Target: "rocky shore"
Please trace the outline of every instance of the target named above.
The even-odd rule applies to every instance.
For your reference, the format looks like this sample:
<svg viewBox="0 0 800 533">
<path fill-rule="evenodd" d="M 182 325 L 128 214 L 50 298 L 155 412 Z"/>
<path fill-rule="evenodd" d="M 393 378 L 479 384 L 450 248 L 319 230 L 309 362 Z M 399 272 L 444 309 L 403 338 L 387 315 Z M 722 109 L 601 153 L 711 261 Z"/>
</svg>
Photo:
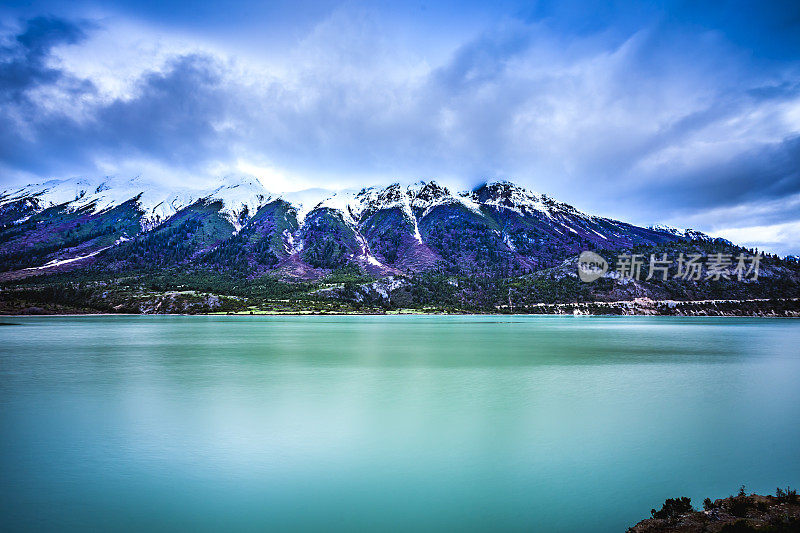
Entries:
<svg viewBox="0 0 800 533">
<path fill-rule="evenodd" d="M 523 308 L 518 307 L 513 311 L 537 314 L 607 315 L 698 316 L 725 316 L 800 317 L 800 298 L 745 299 L 697 300 L 682 301 L 678 300 L 656 300 L 644 297 L 631 300 L 543 304 L 536 304 Z M 500 311 L 508 311 L 508 306 L 500 306 Z"/>
<path fill-rule="evenodd" d="M 651 518 L 643 520 L 634 526 L 628 529 L 628 533 L 659 533 L 663 532 L 680 533 L 745 533 L 752 532 L 779 533 L 800 532 L 800 501 L 796 490 L 778 488 L 775 495 L 746 494 L 744 486 L 737 495 L 715 500 L 705 499 L 702 510 L 696 510 L 692 507 L 690 499 L 685 497 L 667 499 L 660 510 L 651 509 Z"/>
</svg>

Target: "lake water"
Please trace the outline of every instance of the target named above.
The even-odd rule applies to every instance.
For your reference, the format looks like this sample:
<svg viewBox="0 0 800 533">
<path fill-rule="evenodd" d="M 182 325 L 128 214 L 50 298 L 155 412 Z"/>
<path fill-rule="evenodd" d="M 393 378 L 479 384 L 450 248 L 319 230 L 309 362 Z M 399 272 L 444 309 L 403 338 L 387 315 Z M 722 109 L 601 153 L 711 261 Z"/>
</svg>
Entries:
<svg viewBox="0 0 800 533">
<path fill-rule="evenodd" d="M 800 485 L 800 321 L 740 318 L 416 316 L 360 317 L 142 317 L 3 318 L 20 325 L 0 327 L 0 530 L 12 530 L 454 530 L 623 531 L 669 497 L 688 495 L 698 507 L 704 496 L 725 497 L 745 483 L 751 491 L 774 492 L 776 485 Z"/>
</svg>

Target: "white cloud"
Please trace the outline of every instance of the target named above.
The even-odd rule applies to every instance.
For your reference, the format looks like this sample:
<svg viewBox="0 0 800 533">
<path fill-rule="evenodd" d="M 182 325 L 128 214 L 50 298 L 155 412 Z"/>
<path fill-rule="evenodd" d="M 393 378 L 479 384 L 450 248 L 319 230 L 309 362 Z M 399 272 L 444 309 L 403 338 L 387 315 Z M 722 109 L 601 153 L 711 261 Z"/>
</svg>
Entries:
<svg viewBox="0 0 800 533">
<path fill-rule="evenodd" d="M 792 253 L 796 254 L 800 248 L 800 220 L 777 224 L 730 228 L 724 228 L 713 232 L 712 236 L 724 238 L 743 246 L 757 248 L 763 251 L 785 255 Z"/>
</svg>

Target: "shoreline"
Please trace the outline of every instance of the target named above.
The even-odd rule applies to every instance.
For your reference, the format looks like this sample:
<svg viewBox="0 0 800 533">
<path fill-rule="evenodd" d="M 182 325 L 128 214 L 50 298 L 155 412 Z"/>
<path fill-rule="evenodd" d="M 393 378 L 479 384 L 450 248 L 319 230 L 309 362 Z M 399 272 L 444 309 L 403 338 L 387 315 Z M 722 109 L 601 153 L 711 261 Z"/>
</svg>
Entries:
<svg viewBox="0 0 800 533">
<path fill-rule="evenodd" d="M 376 306 L 363 309 L 326 308 L 299 309 L 284 302 L 267 302 L 233 310 L 215 310 L 214 306 L 193 309 L 191 305 L 173 305 L 149 307 L 139 307 L 143 312 L 132 312 L 130 307 L 124 312 L 94 311 L 90 308 L 71 305 L 53 305 L 47 302 L 30 302 L 24 305 L 8 306 L 0 316 L 14 317 L 35 316 L 265 316 L 389 316 L 393 315 L 438 316 L 572 316 L 577 317 L 610 316 L 751 317 L 772 318 L 800 318 L 800 297 L 777 298 L 700 300 L 655 300 L 644 297 L 631 300 L 553 303 L 540 303 L 518 307 L 500 306 L 482 311 L 458 309 L 422 308 L 406 308 L 384 309 Z M 213 298 L 219 301 L 220 295 L 204 294 L 207 302 Z M 260 306 L 275 308 L 266 310 Z M 152 312 L 160 308 L 164 312 Z"/>
<path fill-rule="evenodd" d="M 303 317 L 308 316 L 462 316 L 477 317 L 481 316 L 490 317 L 550 317 L 573 318 L 634 318 L 638 317 L 661 318 L 684 318 L 691 319 L 708 318 L 775 319 L 798 320 L 799 316 L 725 314 L 707 315 L 676 315 L 654 314 L 583 314 L 579 315 L 550 313 L 408 313 L 347 313 L 343 312 L 315 313 L 282 312 L 264 313 L 240 313 L 76 313 L 54 314 L 0 314 L 0 321 L 5 317 L 12 318 L 44 318 L 67 317 L 75 318 L 86 317 L 268 317 L 291 316 Z"/>
<path fill-rule="evenodd" d="M 535 313 L 495 314 L 489 313 L 332 313 L 253 313 L 196 313 L 192 314 L 170 313 L 91 313 L 51 314 L 16 314 L 0 315 L 0 321 L 3 317 L 16 318 L 32 318 L 39 317 L 43 318 L 70 317 L 74 318 L 83 317 L 107 316 L 112 317 L 218 317 L 236 316 L 241 317 L 310 316 L 459 316 L 512 317 L 550 317 L 573 318 L 577 316 L 591 318 L 633 318 L 638 317 L 663 318 L 749 318 L 772 319 L 795 319 L 799 317 L 789 316 L 724 315 L 665 315 L 629 314 L 581 315 Z"/>
</svg>

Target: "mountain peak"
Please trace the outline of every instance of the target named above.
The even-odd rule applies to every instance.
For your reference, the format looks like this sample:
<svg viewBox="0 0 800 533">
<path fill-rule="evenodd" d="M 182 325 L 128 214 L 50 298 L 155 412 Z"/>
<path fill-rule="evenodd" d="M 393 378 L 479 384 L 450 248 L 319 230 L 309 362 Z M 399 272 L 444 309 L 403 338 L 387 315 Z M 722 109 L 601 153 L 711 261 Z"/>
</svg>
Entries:
<svg viewBox="0 0 800 533">
<path fill-rule="evenodd" d="M 417 182 L 408 188 L 415 201 L 417 200 L 428 203 L 431 202 L 452 196 L 448 188 L 439 184 L 435 180 L 429 181 L 421 181 Z"/>
<path fill-rule="evenodd" d="M 683 229 L 673 226 L 665 224 L 648 225 L 647 229 L 670 234 L 682 238 L 693 240 L 711 241 L 713 238 L 703 232 L 690 228 Z"/>
<path fill-rule="evenodd" d="M 222 180 L 222 184 L 204 198 L 212 202 L 218 200 L 223 202 L 223 212 L 238 231 L 246 219 L 256 213 L 260 207 L 266 203 L 272 196 L 257 178 L 239 176 L 241 177 L 226 177 Z"/>
<path fill-rule="evenodd" d="M 533 210 L 543 212 L 549 215 L 552 206 L 548 204 L 547 198 L 543 195 L 538 194 L 507 180 L 492 180 L 480 185 L 467 194 L 476 202 L 500 208 L 513 210 L 521 213 L 527 210 Z"/>
</svg>

